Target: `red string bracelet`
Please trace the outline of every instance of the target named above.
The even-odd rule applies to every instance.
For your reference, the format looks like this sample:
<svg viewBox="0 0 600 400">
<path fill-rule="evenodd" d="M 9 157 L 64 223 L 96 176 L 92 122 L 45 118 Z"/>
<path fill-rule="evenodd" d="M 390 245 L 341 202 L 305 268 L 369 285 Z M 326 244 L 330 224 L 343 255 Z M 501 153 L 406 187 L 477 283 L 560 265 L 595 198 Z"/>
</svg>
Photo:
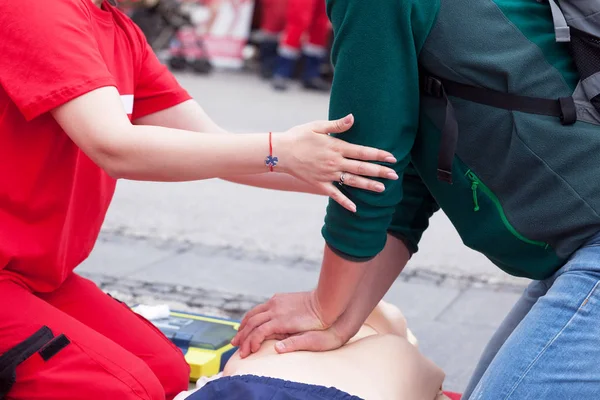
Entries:
<svg viewBox="0 0 600 400">
<path fill-rule="evenodd" d="M 266 158 L 265 160 L 265 164 L 269 169 L 270 173 L 274 171 L 274 167 L 277 165 L 278 161 L 278 157 L 274 157 L 273 155 L 272 136 L 272 132 L 269 132 L 269 154 Z"/>
</svg>

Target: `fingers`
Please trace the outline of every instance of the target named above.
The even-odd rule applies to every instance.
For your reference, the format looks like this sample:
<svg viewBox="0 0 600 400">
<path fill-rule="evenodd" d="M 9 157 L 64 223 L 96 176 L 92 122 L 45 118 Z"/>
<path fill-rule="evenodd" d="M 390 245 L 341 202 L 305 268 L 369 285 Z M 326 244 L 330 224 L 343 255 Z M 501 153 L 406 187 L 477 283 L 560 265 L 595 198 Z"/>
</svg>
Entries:
<svg viewBox="0 0 600 400">
<path fill-rule="evenodd" d="M 248 345 L 249 354 L 257 352 L 260 348 L 261 344 L 265 341 L 267 337 L 276 334 L 276 330 L 277 324 L 273 322 L 268 322 L 255 329 L 248 337 L 245 343 Z"/>
<path fill-rule="evenodd" d="M 332 199 L 340 204 L 341 206 L 354 213 L 357 209 L 355 204 L 336 187 L 331 183 L 327 183 L 321 185 L 325 194 Z"/>
<path fill-rule="evenodd" d="M 243 329 L 239 331 L 235 338 L 237 339 L 236 343 L 244 343 L 248 342 L 247 338 L 256 328 L 266 323 L 271 320 L 271 314 L 267 312 L 264 312 L 253 316 L 250 318 Z"/>
<path fill-rule="evenodd" d="M 279 329 L 285 329 L 285 327 L 281 327 L 281 324 L 271 320 L 267 320 L 266 322 L 260 325 L 251 331 L 249 333 L 241 342 L 240 353 L 239 352 L 241 358 L 245 358 L 251 354 L 256 352 L 260 349 L 261 345 L 264 341 L 269 339 L 282 340 L 286 339 L 289 335 L 278 333 Z"/>
<path fill-rule="evenodd" d="M 272 322 L 269 322 L 253 330 L 251 333 L 242 344 L 239 350 L 239 354 L 241 358 L 245 358 L 252 354 L 257 352 L 260 350 L 262 343 L 268 340 L 276 340 L 280 341 L 289 338 L 290 334 L 285 334 L 277 333 L 276 323 Z"/>
<path fill-rule="evenodd" d="M 380 182 L 352 174 L 348 173 L 344 173 L 344 185 L 375 192 L 382 192 L 385 190 L 385 186 Z"/>
<path fill-rule="evenodd" d="M 346 160 L 342 165 L 341 169 L 344 171 L 349 172 L 356 175 L 363 176 L 377 177 L 387 179 L 393 180 L 397 180 L 398 176 L 396 172 L 391 168 L 367 162 L 360 161 L 354 160 Z M 344 182 L 346 184 L 346 178 Z"/>
<path fill-rule="evenodd" d="M 323 134 L 334 133 L 342 133 L 348 130 L 353 126 L 354 122 L 354 117 L 351 113 L 344 118 L 332 121 L 320 121 L 314 122 L 312 128 L 314 132 Z"/>
<path fill-rule="evenodd" d="M 298 351 L 318 351 L 318 352 L 336 349 L 342 346 L 343 342 L 336 337 L 337 336 L 328 331 L 312 331 L 289 337 L 276 343 L 275 346 L 276 351 L 280 354 L 288 353 Z"/>
<path fill-rule="evenodd" d="M 269 307 L 268 303 L 265 302 L 256 306 L 246 313 L 240 325 L 239 330 L 243 330 L 249 319 L 251 318 L 255 315 L 265 312 Z"/>
<path fill-rule="evenodd" d="M 275 346 L 276 351 L 280 354 L 289 353 L 297 351 L 319 351 L 315 349 L 318 345 L 319 340 L 316 340 L 314 332 L 308 332 L 299 335 L 293 336 L 283 340 L 276 343 Z"/>
<path fill-rule="evenodd" d="M 251 318 L 255 315 L 265 312 L 268 308 L 268 304 L 266 302 L 255 307 L 248 312 L 244 317 L 238 329 L 238 333 L 230 343 L 234 346 L 238 346 L 240 342 L 239 337 L 240 339 L 240 334 L 245 328 L 250 318 Z"/>
<path fill-rule="evenodd" d="M 270 340 L 276 340 L 278 341 L 286 339 L 291 336 L 288 334 L 274 334 L 267 336 L 265 339 L 265 341 Z"/>
<path fill-rule="evenodd" d="M 339 140 L 343 143 L 339 146 L 344 157 L 356 160 L 373 161 L 377 161 L 389 163 L 396 163 L 397 161 L 395 157 L 389 152 L 382 150 L 370 147 L 353 144 Z"/>
<path fill-rule="evenodd" d="M 239 350 L 239 354 L 241 358 L 245 358 L 254 353 L 260 350 L 261 344 L 265 341 L 274 340 L 279 341 L 287 339 L 291 335 L 287 334 L 273 334 L 266 336 L 261 340 L 258 334 L 251 336 L 247 341 L 243 343 Z"/>
</svg>

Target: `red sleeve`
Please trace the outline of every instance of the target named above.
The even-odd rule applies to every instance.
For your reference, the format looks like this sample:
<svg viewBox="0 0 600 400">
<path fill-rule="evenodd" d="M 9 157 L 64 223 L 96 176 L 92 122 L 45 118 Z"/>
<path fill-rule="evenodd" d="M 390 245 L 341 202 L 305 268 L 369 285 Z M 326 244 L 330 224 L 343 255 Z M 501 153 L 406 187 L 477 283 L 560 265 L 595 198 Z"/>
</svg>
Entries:
<svg viewBox="0 0 600 400">
<path fill-rule="evenodd" d="M 100 87 L 117 86 L 99 51 L 92 27 L 90 13 L 84 2 L 72 0 L 32 1 L 0 0 L 0 71 L 0 84 L 28 121 L 33 119 L 81 95 Z"/>
<path fill-rule="evenodd" d="M 142 43 L 142 56 L 134 92 L 134 105 L 132 119 L 133 121 L 144 116 L 167 109 L 183 102 L 192 99 L 186 90 L 181 87 L 173 75 L 164 64 L 161 63 L 147 42 L 142 32 L 135 26 L 136 31 Z"/>
</svg>

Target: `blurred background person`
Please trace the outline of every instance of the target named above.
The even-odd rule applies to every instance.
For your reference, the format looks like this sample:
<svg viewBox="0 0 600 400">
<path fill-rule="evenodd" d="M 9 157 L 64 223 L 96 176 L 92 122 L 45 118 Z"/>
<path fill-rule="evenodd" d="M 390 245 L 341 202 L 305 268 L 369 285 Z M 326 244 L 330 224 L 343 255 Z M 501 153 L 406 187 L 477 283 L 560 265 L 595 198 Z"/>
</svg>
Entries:
<svg viewBox="0 0 600 400">
<path fill-rule="evenodd" d="M 303 66 L 301 78 L 303 86 L 307 89 L 326 91 L 330 90 L 330 85 L 321 76 L 321 66 L 327 60 L 329 42 L 331 33 L 331 25 L 326 12 L 325 2 L 321 0 L 278 0 L 282 2 L 287 2 L 285 17 L 285 25 L 277 51 L 278 55 L 273 70 L 273 87 L 278 90 L 286 90 L 295 72 L 298 60 L 302 57 Z M 276 9 L 271 12 L 267 12 L 267 15 L 279 18 L 281 4 L 275 4 Z M 262 23 L 270 28 L 276 28 L 276 23 L 268 20 Z M 266 0 L 270 2 L 277 3 L 277 0 Z M 269 8 L 269 4 L 265 3 L 265 8 Z"/>
<path fill-rule="evenodd" d="M 277 55 L 280 38 L 285 28 L 286 20 L 286 11 L 288 0 L 262 0 L 260 3 L 260 16 L 258 37 L 259 47 L 259 51 L 260 73 L 262 77 L 268 79 L 272 78 L 277 61 Z"/>
</svg>

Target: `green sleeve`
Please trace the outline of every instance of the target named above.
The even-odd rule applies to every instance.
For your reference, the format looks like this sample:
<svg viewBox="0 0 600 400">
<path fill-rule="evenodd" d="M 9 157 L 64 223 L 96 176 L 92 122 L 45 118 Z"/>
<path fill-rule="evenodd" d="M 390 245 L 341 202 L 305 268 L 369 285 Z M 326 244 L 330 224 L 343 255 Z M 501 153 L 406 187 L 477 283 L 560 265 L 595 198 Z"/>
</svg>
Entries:
<svg viewBox="0 0 600 400">
<path fill-rule="evenodd" d="M 332 53 L 332 58 L 335 69 L 330 105 L 330 118 L 338 118 L 350 113 L 354 114 L 356 123 L 350 131 L 339 135 L 341 139 L 354 143 L 380 148 L 392 152 L 399 162 L 393 166 L 400 179 L 396 181 L 383 180 L 386 187 L 385 193 L 375 193 L 343 186 L 343 191 L 357 204 L 357 213 L 350 213 L 333 201 L 329 202 L 322 234 L 331 248 L 351 259 L 369 259 L 378 254 L 385 245 L 387 232 L 397 205 L 402 203 L 404 170 L 409 163 L 411 149 L 418 129 L 419 110 L 418 54 L 434 22 L 439 5 L 439 0 L 380 0 L 376 2 L 364 0 L 327 0 L 328 14 L 332 22 L 335 37 Z M 415 216 L 407 215 L 406 220 L 413 220 Z"/>
<path fill-rule="evenodd" d="M 435 212 L 439 210 L 439 206 L 423 182 L 415 169 L 410 163 L 405 170 L 403 182 L 403 195 L 402 200 L 397 206 L 393 215 L 391 223 L 388 228 L 388 233 L 402 240 L 412 255 L 418 251 L 418 244 L 424 232 L 429 227 L 429 219 Z"/>
</svg>

